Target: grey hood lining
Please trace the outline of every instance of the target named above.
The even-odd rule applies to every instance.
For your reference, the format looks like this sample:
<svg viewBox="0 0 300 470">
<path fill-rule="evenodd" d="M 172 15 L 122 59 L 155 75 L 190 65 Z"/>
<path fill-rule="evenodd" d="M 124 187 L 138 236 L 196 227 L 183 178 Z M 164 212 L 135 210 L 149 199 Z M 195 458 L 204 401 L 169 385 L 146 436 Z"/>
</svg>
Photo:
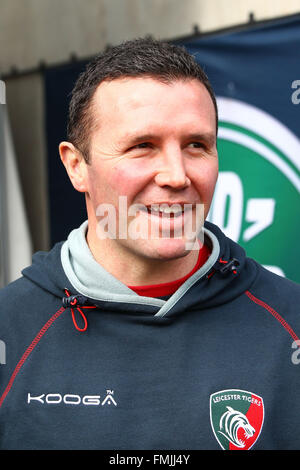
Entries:
<svg viewBox="0 0 300 470">
<path fill-rule="evenodd" d="M 162 317 L 166 315 L 169 311 L 181 298 L 197 281 L 209 272 L 218 259 L 220 251 L 220 246 L 218 241 L 215 235 L 204 227 L 204 233 L 206 237 L 208 237 L 211 243 L 212 251 L 210 256 L 204 265 L 185 281 L 168 300 L 164 305 L 154 316 Z"/>
<path fill-rule="evenodd" d="M 178 289 L 167 301 L 150 297 L 140 296 L 104 269 L 94 258 L 89 248 L 85 237 L 88 224 L 86 220 L 81 226 L 70 233 L 67 240 L 63 244 L 61 248 L 61 260 L 64 271 L 68 279 L 77 292 L 93 300 L 131 304 L 138 304 L 157 307 L 161 309 L 154 316 L 163 317 L 170 310 L 191 287 L 195 283 L 209 271 L 218 259 L 220 248 L 219 243 L 215 235 L 204 227 L 204 233 L 211 243 L 211 255 L 203 266 L 178 288 Z"/>
</svg>

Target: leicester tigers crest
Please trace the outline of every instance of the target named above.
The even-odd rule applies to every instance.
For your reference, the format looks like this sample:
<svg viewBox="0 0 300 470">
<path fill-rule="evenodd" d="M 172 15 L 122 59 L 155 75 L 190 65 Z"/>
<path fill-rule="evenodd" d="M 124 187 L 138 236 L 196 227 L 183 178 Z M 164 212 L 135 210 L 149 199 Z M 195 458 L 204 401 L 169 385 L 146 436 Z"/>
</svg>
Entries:
<svg viewBox="0 0 300 470">
<path fill-rule="evenodd" d="M 210 397 L 210 416 L 212 428 L 215 436 L 222 449 L 227 450 L 248 450 L 255 444 L 260 434 L 263 425 L 264 415 L 264 408 L 263 399 L 259 396 L 250 392 L 237 389 L 229 389 L 213 393 Z"/>
</svg>

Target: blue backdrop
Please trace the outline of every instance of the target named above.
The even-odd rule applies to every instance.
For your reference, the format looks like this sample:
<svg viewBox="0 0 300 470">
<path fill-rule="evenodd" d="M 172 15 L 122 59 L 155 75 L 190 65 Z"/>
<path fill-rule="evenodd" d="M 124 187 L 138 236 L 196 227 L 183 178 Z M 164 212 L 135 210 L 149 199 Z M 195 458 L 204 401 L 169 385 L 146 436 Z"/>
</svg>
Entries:
<svg viewBox="0 0 300 470">
<path fill-rule="evenodd" d="M 193 36 L 173 42 L 184 45 L 196 58 L 208 75 L 217 96 L 228 97 L 243 101 L 265 111 L 283 123 L 300 138 L 300 105 L 293 104 L 291 98 L 293 91 L 292 84 L 296 79 L 300 80 L 300 14 L 261 24 L 252 25 L 237 31 L 227 31 L 198 37 Z M 86 217 L 84 199 L 83 195 L 76 192 L 69 181 L 58 155 L 58 143 L 66 138 L 67 109 L 71 90 L 79 74 L 84 68 L 86 60 L 58 67 L 45 69 L 46 126 L 48 162 L 51 238 L 52 243 L 65 239 L 70 230 L 78 226 Z"/>
</svg>

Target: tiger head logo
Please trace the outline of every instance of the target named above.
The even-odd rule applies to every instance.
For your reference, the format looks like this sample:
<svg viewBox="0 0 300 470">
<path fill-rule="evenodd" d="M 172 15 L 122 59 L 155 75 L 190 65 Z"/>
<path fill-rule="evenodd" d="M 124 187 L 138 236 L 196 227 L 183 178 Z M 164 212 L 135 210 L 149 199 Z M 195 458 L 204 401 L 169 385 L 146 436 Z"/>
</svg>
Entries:
<svg viewBox="0 0 300 470">
<path fill-rule="evenodd" d="M 242 413 L 234 409 L 227 405 L 227 411 L 221 416 L 219 426 L 220 430 L 218 432 L 224 436 L 229 442 L 240 448 L 244 448 L 246 444 L 246 440 L 253 436 L 255 432 L 255 428 L 250 424 L 248 418 Z M 238 438 L 238 432 L 241 427 L 244 431 L 244 441 L 242 438 Z"/>
</svg>

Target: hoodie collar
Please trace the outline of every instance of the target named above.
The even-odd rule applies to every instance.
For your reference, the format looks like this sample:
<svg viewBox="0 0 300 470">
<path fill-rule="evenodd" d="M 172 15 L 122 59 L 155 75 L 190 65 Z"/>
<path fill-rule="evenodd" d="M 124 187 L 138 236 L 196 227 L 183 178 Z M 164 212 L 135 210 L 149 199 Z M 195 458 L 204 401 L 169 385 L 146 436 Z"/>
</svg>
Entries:
<svg viewBox="0 0 300 470">
<path fill-rule="evenodd" d="M 203 266 L 182 284 L 174 294 L 167 300 L 139 296 L 109 273 L 94 259 L 88 247 L 85 237 L 87 221 L 78 228 L 72 231 L 66 241 L 55 245 L 50 252 L 37 252 L 33 257 L 33 264 L 21 272 L 24 276 L 42 289 L 61 299 L 65 296 L 66 287 L 71 295 L 81 295 L 88 298 L 90 303 L 113 313 L 126 313 L 148 315 L 155 317 L 174 317 L 188 311 L 197 311 L 212 307 L 222 306 L 227 302 L 234 300 L 250 288 L 258 273 L 258 266 L 256 262 L 246 257 L 244 249 L 236 243 L 226 237 L 218 227 L 206 221 L 204 227 L 205 243 L 209 245 L 211 255 Z"/>
<path fill-rule="evenodd" d="M 219 244 L 215 235 L 208 230 L 204 229 L 205 235 L 209 240 L 210 247 L 212 251 L 211 255 L 205 264 L 178 289 L 168 301 L 149 297 L 140 296 L 104 269 L 94 258 L 88 246 L 86 239 L 86 234 L 89 221 L 85 221 L 80 227 L 72 231 L 62 246 L 61 251 L 61 262 L 65 273 L 70 282 L 79 293 L 93 300 L 150 305 L 162 308 L 167 304 L 163 311 L 171 304 L 183 295 L 185 291 L 189 289 L 191 285 L 210 270 L 218 257 L 219 251 Z"/>
</svg>

